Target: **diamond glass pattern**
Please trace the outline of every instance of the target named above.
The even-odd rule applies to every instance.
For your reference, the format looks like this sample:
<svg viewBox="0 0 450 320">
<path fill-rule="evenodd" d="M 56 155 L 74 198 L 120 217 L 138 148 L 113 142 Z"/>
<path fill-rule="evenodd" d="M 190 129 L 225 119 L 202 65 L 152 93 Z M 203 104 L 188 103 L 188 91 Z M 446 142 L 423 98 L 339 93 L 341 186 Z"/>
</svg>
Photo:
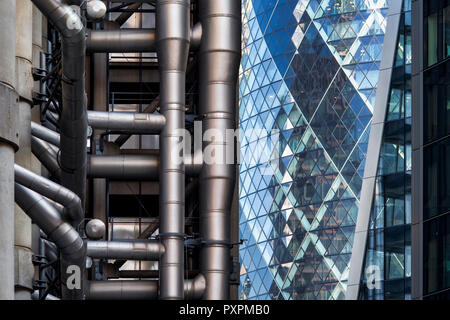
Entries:
<svg viewBox="0 0 450 320">
<path fill-rule="evenodd" d="M 239 170 L 240 238 L 247 240 L 240 247 L 240 299 L 344 299 L 345 292 L 368 141 L 368 133 L 373 112 L 388 6 L 388 0 L 242 0 L 243 31 L 239 94 L 240 102 L 239 112 L 241 160 Z M 260 149 L 261 141 L 266 141 L 267 148 Z M 258 134 L 248 134 L 257 128 Z"/>
</svg>

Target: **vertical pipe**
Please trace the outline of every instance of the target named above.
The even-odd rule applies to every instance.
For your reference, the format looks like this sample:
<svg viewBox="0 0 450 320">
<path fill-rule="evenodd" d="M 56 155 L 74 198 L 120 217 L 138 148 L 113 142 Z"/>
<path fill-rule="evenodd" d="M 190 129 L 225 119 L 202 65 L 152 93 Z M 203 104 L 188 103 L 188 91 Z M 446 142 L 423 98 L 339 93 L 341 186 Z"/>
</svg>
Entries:
<svg viewBox="0 0 450 320">
<path fill-rule="evenodd" d="M 20 149 L 15 155 L 15 162 L 26 168 L 31 169 L 31 117 L 32 95 L 34 84 L 32 76 L 32 53 L 33 18 L 32 3 L 27 0 L 16 0 L 16 40 L 15 44 L 16 66 L 16 89 L 20 98 L 17 111 L 18 118 L 19 144 Z M 34 268 L 32 262 L 32 257 L 31 220 L 16 204 L 14 221 L 15 243 L 15 300 L 31 300 L 31 295 L 33 291 L 33 284 Z"/>
<path fill-rule="evenodd" d="M 160 263 L 160 299 L 172 300 L 184 298 L 184 237 L 185 203 L 185 170 L 183 161 L 179 161 L 178 147 L 180 136 L 179 130 L 185 128 L 185 80 L 190 39 L 190 0 L 157 0 L 156 10 L 157 50 L 158 55 L 160 78 L 161 112 L 166 118 L 166 125 L 160 136 L 161 154 L 160 183 L 160 238 L 167 251 L 162 255 Z"/>
<path fill-rule="evenodd" d="M 199 0 L 200 20 L 203 32 L 199 53 L 200 113 L 203 117 L 203 130 L 215 129 L 223 135 L 223 139 L 217 139 L 204 145 L 204 156 L 208 155 L 206 148 L 215 150 L 215 154 L 224 156 L 213 161 L 205 162 L 200 177 L 200 233 L 203 243 L 200 254 L 200 270 L 206 279 L 207 287 L 203 298 L 210 300 L 220 300 L 229 299 L 230 252 L 230 214 L 235 176 L 235 165 L 227 160 L 226 129 L 235 129 L 236 87 L 239 67 L 240 51 L 241 10 L 239 0 Z"/>
<path fill-rule="evenodd" d="M 17 137 L 15 133 L 15 104 L 18 100 L 15 91 L 15 29 L 16 1 L 12 0 L 2 0 L 0 3 L 0 11 L 2 15 L 0 22 L 0 113 L 0 206 L 0 286 L 0 300 L 10 300 L 14 299 L 14 176 L 13 172 L 14 158 L 14 148 L 17 148 Z"/>
</svg>

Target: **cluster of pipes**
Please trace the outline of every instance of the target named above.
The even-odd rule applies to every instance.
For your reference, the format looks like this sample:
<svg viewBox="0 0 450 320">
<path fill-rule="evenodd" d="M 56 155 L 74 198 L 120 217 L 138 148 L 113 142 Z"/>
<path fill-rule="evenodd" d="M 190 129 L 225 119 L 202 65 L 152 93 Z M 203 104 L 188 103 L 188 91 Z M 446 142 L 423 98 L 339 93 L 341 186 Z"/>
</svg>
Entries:
<svg viewBox="0 0 450 320">
<path fill-rule="evenodd" d="M 235 181 L 235 165 L 229 164 L 176 163 L 173 153 L 179 140 L 176 132 L 185 127 L 185 79 L 189 53 L 195 50 L 199 60 L 200 114 L 204 131 L 211 128 L 222 130 L 235 129 L 236 87 L 240 53 L 240 0 L 198 0 L 200 22 L 192 27 L 190 0 L 156 0 L 156 30 L 87 30 L 82 19 L 71 6 L 82 6 L 87 16 L 96 19 L 104 17 L 106 8 L 102 1 L 62 0 L 1 0 L 0 5 L 0 57 L 0 239 L 0 299 L 24 299 L 32 297 L 30 282 L 35 278 L 32 257 L 39 253 L 31 244 L 31 219 L 46 238 L 41 254 L 53 254 L 60 262 L 61 299 L 227 299 L 229 295 L 230 255 L 230 209 Z M 88 111 L 85 89 L 85 66 L 86 52 L 145 52 L 157 52 L 160 78 L 160 114 L 99 112 Z M 127 179 L 140 178 L 159 180 L 159 195 L 160 217 L 159 240 L 99 241 L 104 235 L 106 226 L 93 219 L 83 228 L 87 177 L 96 178 Z M 38 65 L 41 38 L 34 17 L 40 13 L 60 32 L 62 47 L 62 112 L 58 119 L 60 134 L 32 121 L 33 64 Z M 87 156 L 87 127 L 138 134 L 160 134 L 160 155 Z M 185 280 L 185 175 L 198 175 L 200 190 L 200 273 L 193 279 Z M 85 275 L 87 257 L 95 259 L 119 259 L 159 261 L 159 271 L 155 280 L 87 281 Z M 31 152 L 57 181 L 53 181 L 40 175 L 32 161 Z M 213 142 L 216 147 L 226 152 L 226 147 L 221 141 Z M 74 276 L 77 266 L 81 277 L 78 285 Z"/>
</svg>

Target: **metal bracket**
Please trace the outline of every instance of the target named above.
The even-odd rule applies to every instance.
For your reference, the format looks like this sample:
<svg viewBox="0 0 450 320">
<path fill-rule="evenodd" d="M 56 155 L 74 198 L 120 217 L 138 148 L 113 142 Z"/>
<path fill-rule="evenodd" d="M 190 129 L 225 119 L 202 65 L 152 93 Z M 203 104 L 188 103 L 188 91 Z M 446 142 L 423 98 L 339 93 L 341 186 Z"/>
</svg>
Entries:
<svg viewBox="0 0 450 320">
<path fill-rule="evenodd" d="M 33 255 L 32 258 L 32 262 L 34 266 L 41 266 L 47 264 L 47 260 L 45 256 L 39 255 Z"/>
<path fill-rule="evenodd" d="M 33 289 L 35 290 L 46 289 L 47 287 L 47 282 L 44 280 L 34 280 L 33 283 Z"/>
<path fill-rule="evenodd" d="M 40 81 L 47 75 L 47 71 L 45 69 L 37 68 L 32 68 L 32 73 L 34 81 Z"/>
<path fill-rule="evenodd" d="M 46 95 L 39 92 L 33 92 L 33 96 L 32 101 L 33 99 L 33 106 L 38 105 L 39 105 L 48 101 L 48 99 Z"/>
</svg>

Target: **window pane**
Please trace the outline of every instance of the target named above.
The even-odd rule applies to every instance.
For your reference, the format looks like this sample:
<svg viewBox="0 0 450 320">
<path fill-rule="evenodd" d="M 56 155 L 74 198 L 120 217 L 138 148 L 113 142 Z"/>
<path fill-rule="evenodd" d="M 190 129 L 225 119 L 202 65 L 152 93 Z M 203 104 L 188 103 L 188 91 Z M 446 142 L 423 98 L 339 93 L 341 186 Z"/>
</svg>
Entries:
<svg viewBox="0 0 450 320">
<path fill-rule="evenodd" d="M 428 55 L 428 66 L 435 64 L 438 60 L 438 15 L 436 14 L 432 14 L 434 15 L 429 16 L 427 20 L 428 20 L 428 51 L 427 49 Z"/>
<path fill-rule="evenodd" d="M 446 57 L 450 56 L 450 5 L 443 10 L 443 17 L 444 21 L 443 26 L 444 30 L 444 57 Z"/>
</svg>

